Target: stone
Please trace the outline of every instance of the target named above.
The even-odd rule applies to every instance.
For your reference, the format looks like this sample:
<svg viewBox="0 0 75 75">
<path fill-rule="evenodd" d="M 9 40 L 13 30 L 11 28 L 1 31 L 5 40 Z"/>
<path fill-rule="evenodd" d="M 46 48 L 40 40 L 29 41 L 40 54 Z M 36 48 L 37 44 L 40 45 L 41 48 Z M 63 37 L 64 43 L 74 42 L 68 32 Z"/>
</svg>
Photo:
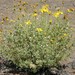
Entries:
<svg viewBox="0 0 75 75">
<path fill-rule="evenodd" d="M 75 69 L 75 59 L 72 63 L 72 69 Z"/>
<path fill-rule="evenodd" d="M 59 75 L 68 75 L 70 74 L 66 71 L 61 70 L 56 74 Z"/>
</svg>

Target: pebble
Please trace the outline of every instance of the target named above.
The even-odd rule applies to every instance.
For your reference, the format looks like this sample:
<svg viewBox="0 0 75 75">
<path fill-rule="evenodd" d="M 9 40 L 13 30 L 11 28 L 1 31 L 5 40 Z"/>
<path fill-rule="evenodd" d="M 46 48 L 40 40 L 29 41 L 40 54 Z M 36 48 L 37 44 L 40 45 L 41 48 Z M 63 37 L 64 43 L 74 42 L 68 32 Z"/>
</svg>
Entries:
<svg viewBox="0 0 75 75">
<path fill-rule="evenodd" d="M 75 59 L 72 63 L 72 69 L 75 69 Z"/>
<path fill-rule="evenodd" d="M 60 70 L 57 74 L 58 75 L 69 75 L 67 71 Z"/>
</svg>

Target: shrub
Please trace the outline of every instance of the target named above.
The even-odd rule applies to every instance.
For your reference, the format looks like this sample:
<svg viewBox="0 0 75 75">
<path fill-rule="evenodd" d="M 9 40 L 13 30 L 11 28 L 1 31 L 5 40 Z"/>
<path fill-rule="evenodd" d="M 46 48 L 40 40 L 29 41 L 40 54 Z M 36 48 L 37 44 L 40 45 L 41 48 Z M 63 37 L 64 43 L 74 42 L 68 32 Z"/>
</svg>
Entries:
<svg viewBox="0 0 75 75">
<path fill-rule="evenodd" d="M 68 51 L 69 53 L 71 49 L 71 45 L 72 45 L 70 41 L 72 40 L 70 40 L 71 38 L 71 34 L 69 24 L 66 20 L 61 20 L 61 18 L 56 18 L 53 23 L 52 20 L 48 19 L 48 13 L 46 16 L 46 13 L 42 13 L 45 14 L 38 17 L 34 16 L 34 17 L 29 16 L 30 19 L 26 18 L 23 19 L 23 18 L 19 20 L 12 24 L 14 25 L 10 26 L 13 27 L 12 30 L 7 30 L 7 33 L 5 30 L 3 41 L 3 43 L 1 47 L 1 50 L 3 57 L 9 60 L 12 60 L 15 65 L 16 63 L 16 65 L 21 67 L 22 68 L 29 68 L 33 71 L 37 71 L 38 69 L 42 67 L 46 67 L 57 66 L 57 65 L 64 57 L 68 55 Z"/>
</svg>

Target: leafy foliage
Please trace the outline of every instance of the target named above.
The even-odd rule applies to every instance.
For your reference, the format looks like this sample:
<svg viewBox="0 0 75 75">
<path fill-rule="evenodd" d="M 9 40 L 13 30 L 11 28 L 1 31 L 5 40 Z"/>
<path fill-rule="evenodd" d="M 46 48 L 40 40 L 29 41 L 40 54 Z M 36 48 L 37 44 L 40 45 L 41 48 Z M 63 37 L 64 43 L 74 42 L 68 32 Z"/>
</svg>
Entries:
<svg viewBox="0 0 75 75">
<path fill-rule="evenodd" d="M 30 19 L 21 19 L 14 23 L 13 24 L 11 27 L 13 27 L 13 30 L 10 31 L 6 30 L 8 31 L 4 33 L 3 44 L 1 46 L 2 51 L 1 49 L 2 54 L 4 57 L 5 58 L 9 60 L 12 60 L 16 65 L 21 67 L 22 68 L 29 68 L 33 71 L 37 71 L 40 68 L 44 66 L 44 67 L 57 66 L 58 63 L 63 59 L 65 55 L 67 56 L 68 54 L 66 53 L 70 52 L 71 48 L 71 44 L 72 45 L 70 42 L 71 36 L 71 30 L 67 21 L 65 20 L 61 20 L 61 18 L 56 18 L 54 22 L 55 23 L 49 22 L 48 15 L 47 15 L 43 13 L 43 15 L 40 15 L 38 18 L 34 17 L 34 18 L 30 16 Z"/>
</svg>

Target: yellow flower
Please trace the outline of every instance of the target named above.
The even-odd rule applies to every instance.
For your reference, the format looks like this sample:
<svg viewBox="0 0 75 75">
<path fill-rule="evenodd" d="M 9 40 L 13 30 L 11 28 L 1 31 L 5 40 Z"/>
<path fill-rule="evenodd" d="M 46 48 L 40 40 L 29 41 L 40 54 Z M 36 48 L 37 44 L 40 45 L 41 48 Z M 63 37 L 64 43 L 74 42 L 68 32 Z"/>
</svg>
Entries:
<svg viewBox="0 0 75 75">
<path fill-rule="evenodd" d="M 16 21 L 11 19 L 10 22 L 16 22 Z"/>
<path fill-rule="evenodd" d="M 67 36 L 69 34 L 65 33 L 64 32 L 64 36 Z"/>
<path fill-rule="evenodd" d="M 9 18 L 7 17 L 5 17 L 8 22 Z"/>
<path fill-rule="evenodd" d="M 35 13 L 32 13 L 34 14 L 31 16 L 35 17 L 39 14 Z"/>
<path fill-rule="evenodd" d="M 49 8 L 48 10 L 49 5 L 45 4 L 47 5 L 41 6 L 43 7 L 39 10 L 43 13 L 48 13 L 49 12 Z"/>
<path fill-rule="evenodd" d="M 39 32 L 42 32 L 44 30 L 41 28 L 37 28 L 35 29 Z"/>
<path fill-rule="evenodd" d="M 10 19 L 7 18 L 6 20 L 8 21 Z"/>
<path fill-rule="evenodd" d="M 52 24 L 52 20 L 50 18 L 49 23 Z"/>
<path fill-rule="evenodd" d="M 23 2 L 22 6 L 29 4 L 27 2 Z"/>
<path fill-rule="evenodd" d="M 37 10 L 32 11 L 35 13 L 37 13 Z"/>
<path fill-rule="evenodd" d="M 43 13 L 48 12 L 48 8 L 45 8 L 41 9 L 41 12 Z"/>
<path fill-rule="evenodd" d="M 53 16 L 57 18 L 62 14 L 64 13 L 62 11 L 58 11 L 54 13 Z"/>
<path fill-rule="evenodd" d="M 26 22 L 24 23 L 27 25 L 31 25 L 33 23 L 29 20 Z"/>
<path fill-rule="evenodd" d="M 69 9 L 67 9 L 67 12 L 73 12 Z"/>
<path fill-rule="evenodd" d="M 63 14 L 63 12 L 61 11 L 57 11 L 60 13 L 58 14 Z"/>
<path fill-rule="evenodd" d="M 73 12 L 74 10 L 74 8 L 69 8 L 71 9 L 67 9 L 67 12 Z"/>
</svg>

